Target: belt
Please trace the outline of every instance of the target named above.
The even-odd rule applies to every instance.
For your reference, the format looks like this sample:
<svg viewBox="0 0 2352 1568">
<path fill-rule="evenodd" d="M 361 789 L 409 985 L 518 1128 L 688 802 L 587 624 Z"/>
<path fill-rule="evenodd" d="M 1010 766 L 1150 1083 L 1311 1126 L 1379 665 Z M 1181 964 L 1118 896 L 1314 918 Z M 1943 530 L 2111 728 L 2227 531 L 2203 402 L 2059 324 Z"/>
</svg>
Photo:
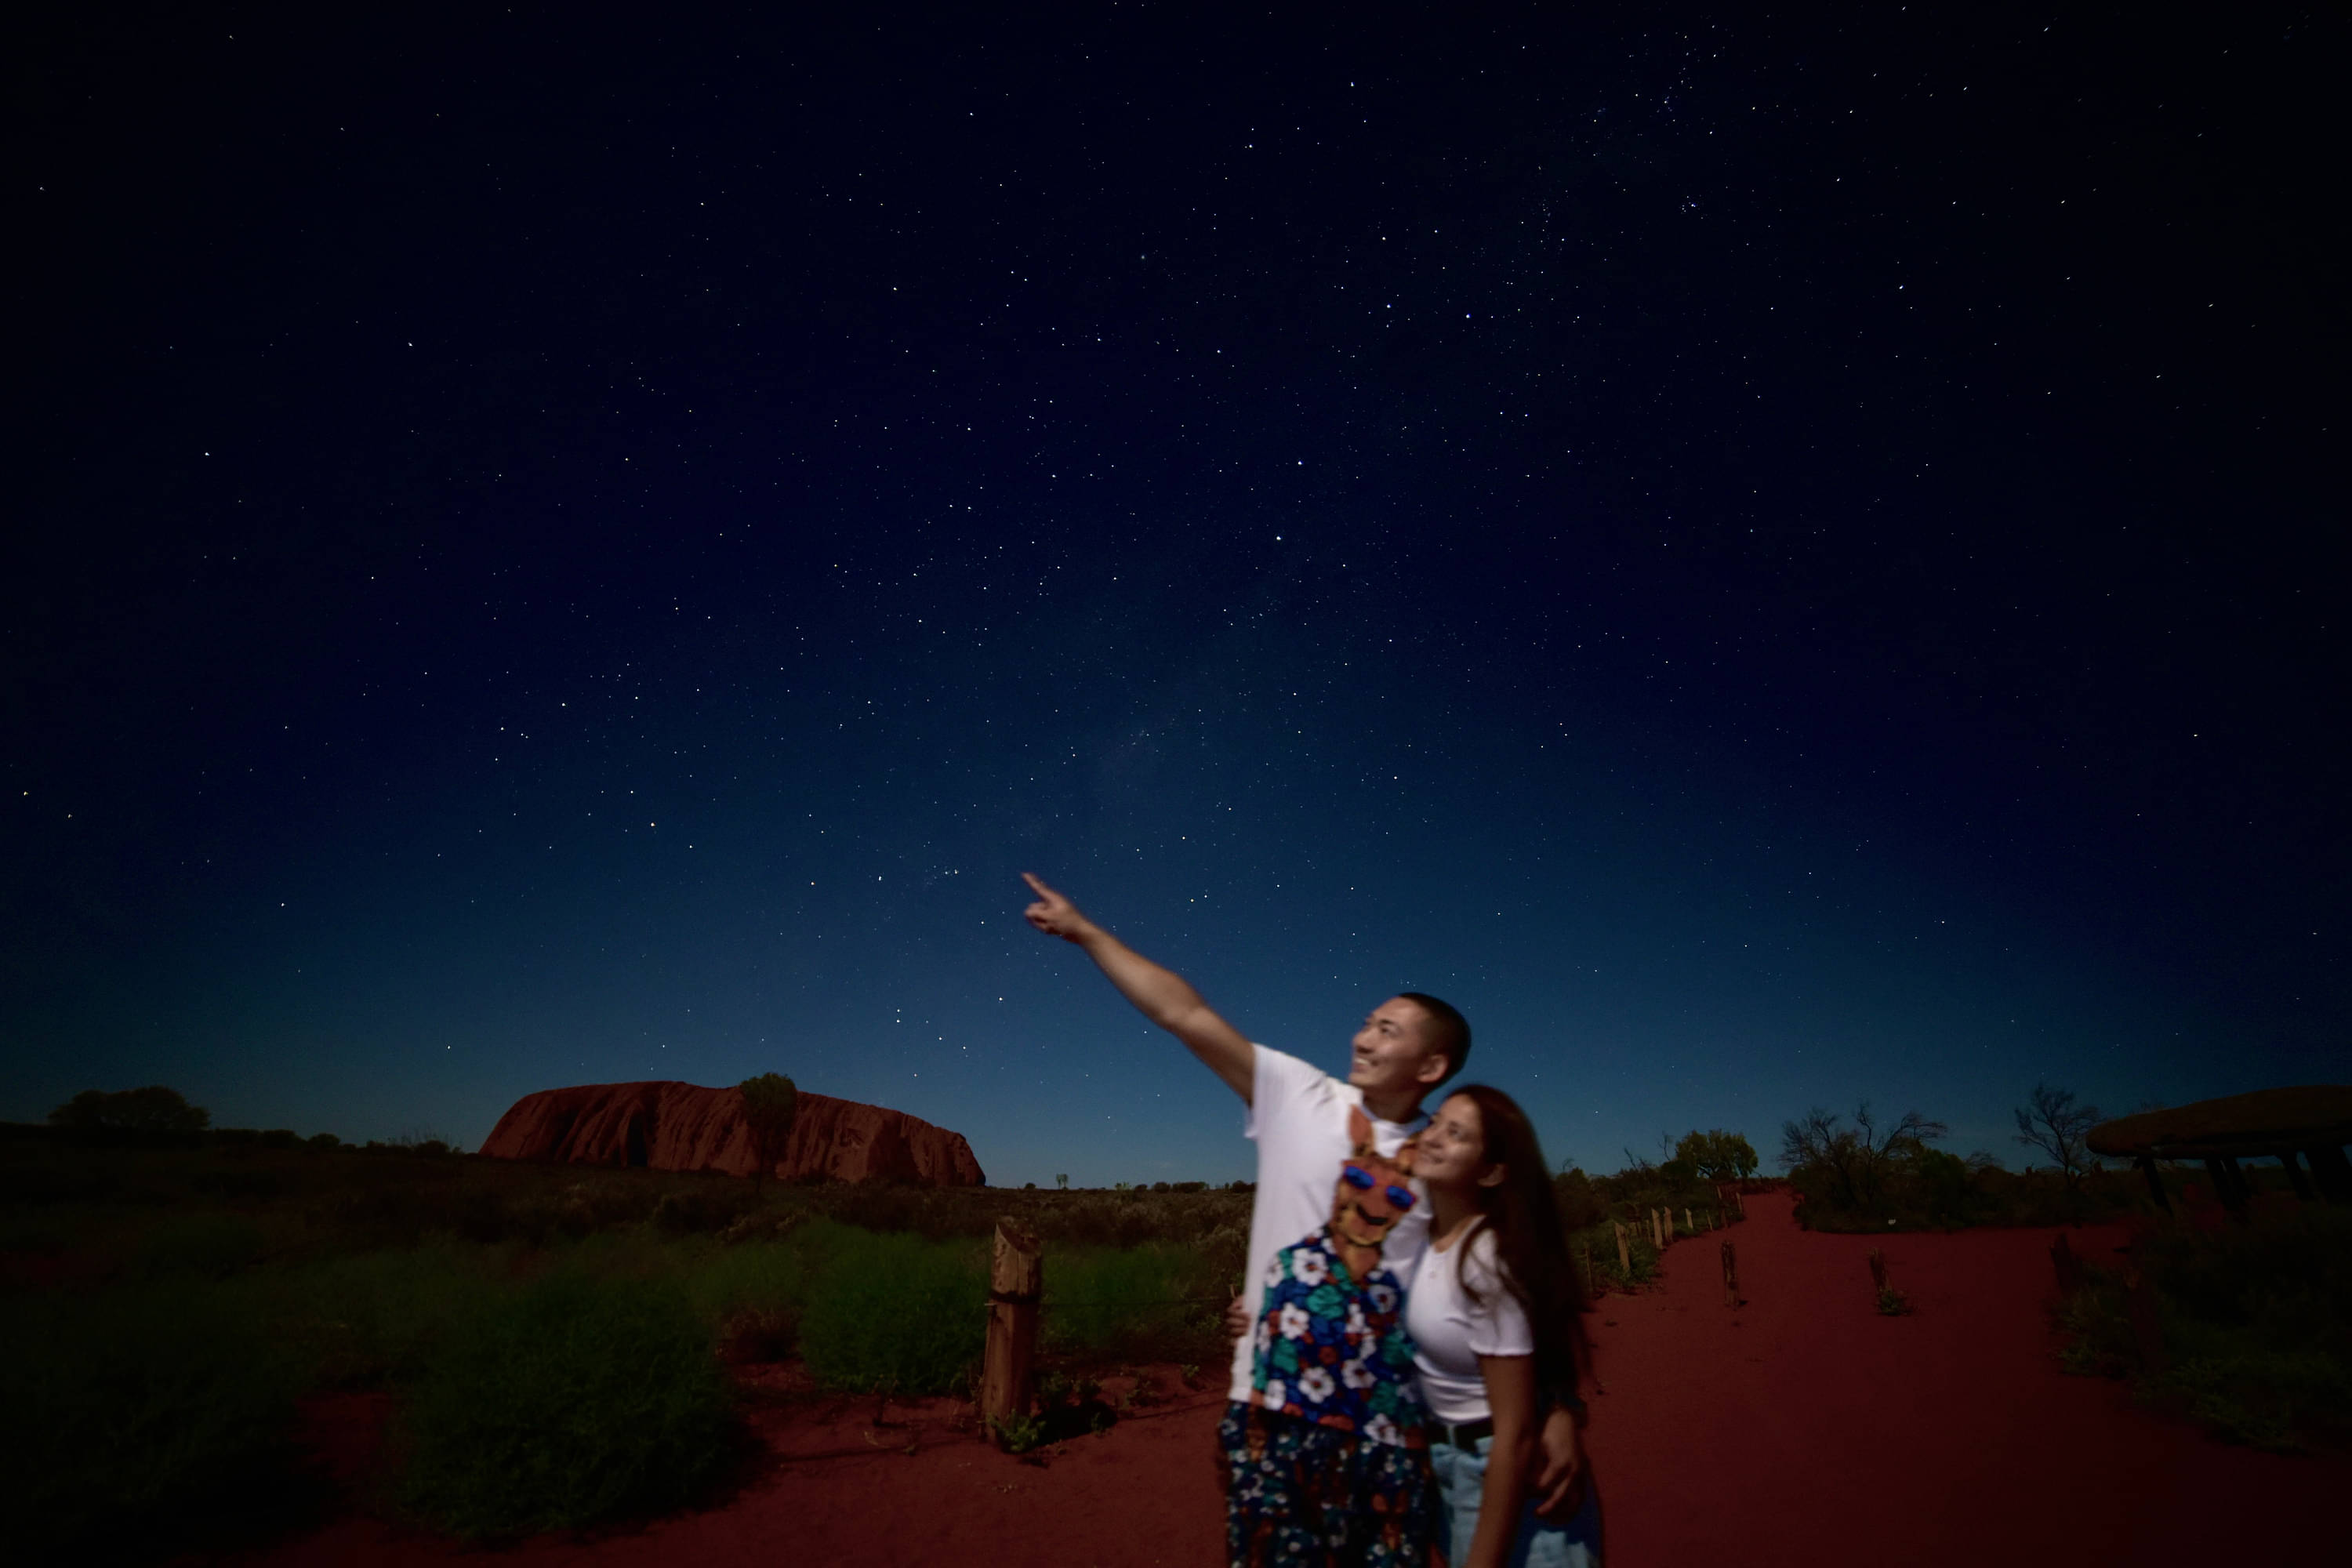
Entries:
<svg viewBox="0 0 2352 1568">
<path fill-rule="evenodd" d="M 1494 1421 L 1490 1417 L 1459 1425 L 1433 1421 L 1429 1425 L 1433 1441 L 1444 1442 L 1458 1448 L 1467 1449 L 1473 1447 L 1479 1440 L 1493 1436 Z"/>
</svg>

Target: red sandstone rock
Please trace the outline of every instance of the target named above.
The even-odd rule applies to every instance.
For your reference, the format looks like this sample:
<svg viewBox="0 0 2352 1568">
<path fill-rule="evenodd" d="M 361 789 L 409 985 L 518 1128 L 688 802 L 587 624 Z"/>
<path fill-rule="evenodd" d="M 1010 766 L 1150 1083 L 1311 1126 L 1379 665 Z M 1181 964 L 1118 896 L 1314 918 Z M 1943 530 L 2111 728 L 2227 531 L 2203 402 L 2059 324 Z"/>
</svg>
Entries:
<svg viewBox="0 0 2352 1568">
<path fill-rule="evenodd" d="M 479 1152 L 499 1158 L 753 1174 L 758 1163 L 738 1090 L 657 1081 L 549 1089 L 524 1096 L 502 1117 Z M 793 1130 L 772 1173 L 785 1180 L 814 1176 L 851 1182 L 881 1179 L 945 1186 L 984 1185 L 984 1176 L 964 1137 L 902 1112 L 802 1091 Z"/>
</svg>

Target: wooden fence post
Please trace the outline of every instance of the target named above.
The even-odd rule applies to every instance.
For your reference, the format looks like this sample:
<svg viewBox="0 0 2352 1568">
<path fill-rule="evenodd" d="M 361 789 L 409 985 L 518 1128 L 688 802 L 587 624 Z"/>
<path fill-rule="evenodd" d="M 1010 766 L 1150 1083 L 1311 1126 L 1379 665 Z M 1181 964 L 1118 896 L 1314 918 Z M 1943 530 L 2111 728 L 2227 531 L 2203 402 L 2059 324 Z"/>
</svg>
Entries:
<svg viewBox="0 0 2352 1568">
<path fill-rule="evenodd" d="M 1736 1309 L 1739 1304 L 1735 1247 L 1731 1241 L 1726 1240 L 1719 1244 L 1720 1256 L 1724 1282 L 1726 1306 Z"/>
<path fill-rule="evenodd" d="M 1692 1216 L 1692 1210 L 1686 1205 L 1684 1211 L 1685 1229 L 1695 1236 L 1697 1229 Z"/>
<path fill-rule="evenodd" d="M 983 1436 L 989 1436 L 987 1423 L 1027 1415 L 1043 1281 L 1042 1248 L 1039 1240 L 1009 1219 L 1002 1219 L 996 1227 L 992 1264 L 990 1300 L 981 1403 Z"/>
<path fill-rule="evenodd" d="M 1621 1223 L 1612 1221 L 1622 1271 L 1630 1284 L 1631 1281 L 1631 1263 L 1627 1226 Z"/>
</svg>

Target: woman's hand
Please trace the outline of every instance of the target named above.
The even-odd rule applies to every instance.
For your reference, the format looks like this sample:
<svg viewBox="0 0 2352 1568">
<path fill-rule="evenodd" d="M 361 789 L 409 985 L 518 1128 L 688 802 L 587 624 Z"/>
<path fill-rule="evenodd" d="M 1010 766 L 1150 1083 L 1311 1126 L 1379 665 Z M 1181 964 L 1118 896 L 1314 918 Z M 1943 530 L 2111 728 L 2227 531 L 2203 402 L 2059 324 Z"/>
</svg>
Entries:
<svg viewBox="0 0 2352 1568">
<path fill-rule="evenodd" d="M 1575 1413 L 1563 1406 L 1553 1406 L 1545 1421 L 1530 1485 L 1539 1517 L 1551 1525 L 1565 1525 L 1580 1508 L 1585 1467 Z"/>
</svg>

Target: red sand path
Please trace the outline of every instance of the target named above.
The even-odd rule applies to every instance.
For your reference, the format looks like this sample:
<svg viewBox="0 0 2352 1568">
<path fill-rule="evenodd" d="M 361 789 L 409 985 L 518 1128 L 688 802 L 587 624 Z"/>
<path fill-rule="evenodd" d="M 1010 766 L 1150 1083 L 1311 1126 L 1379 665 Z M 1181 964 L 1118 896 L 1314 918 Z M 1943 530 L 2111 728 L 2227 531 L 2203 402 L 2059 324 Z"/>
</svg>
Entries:
<svg viewBox="0 0 2352 1568">
<path fill-rule="evenodd" d="M 2065 1375 L 2056 1362 L 2044 1304 L 2055 1293 L 2048 1228 L 1832 1237 L 1797 1229 L 1785 1193 L 1749 1198 L 1749 1221 L 1733 1228 L 1744 1308 L 1724 1308 L 1717 1243 L 1704 1237 L 1668 1250 L 1662 1292 L 1605 1299 L 1591 1322 L 1604 1396 L 1594 1399 L 1591 1438 L 1615 1568 L 1675 1564 L 2090 1564 L 2189 1562 L 2264 1563 L 2297 1561 L 2347 1535 L 2341 1511 L 2352 1468 L 2340 1460 L 2284 1458 L 2212 1443 L 2191 1426 L 2134 1409 L 2121 1383 Z M 1914 1316 L 1879 1316 L 1864 1254 L 1874 1244 L 1885 1252 L 1890 1281 L 1912 1300 Z M 2124 1233 L 2112 1226 L 2068 1232 L 2078 1255 L 2107 1261 Z"/>
<path fill-rule="evenodd" d="M 2171 1562 L 2286 1563 L 2339 1551 L 2352 1467 L 2339 1459 L 2287 1458 L 2213 1444 L 2187 1426 L 2133 1410 L 2122 1384 L 2062 1373 L 2043 1311 L 2052 1289 L 2048 1229 L 1843 1237 L 1799 1231 L 1785 1194 L 1759 1194 L 1735 1230 L 1744 1307 L 1723 1307 L 1715 1237 L 1682 1242 L 1668 1252 L 1662 1290 L 1606 1298 L 1591 1319 L 1601 1384 L 1589 1438 L 1603 1498 L 1612 1568 L 1999 1563 L 2003 1568 Z M 945 1404 L 895 1413 L 877 1429 L 872 1405 L 793 1403 L 762 1409 L 760 1433 L 778 1459 L 726 1505 L 594 1541 L 537 1540 L 488 1559 L 522 1564 L 748 1564 L 1211 1565 L 1220 1561 L 1222 1512 L 1211 1457 L 1218 1398 L 1192 1394 L 1067 1445 L 1042 1468 L 1006 1458 L 946 1426 Z M 259 1557 L 273 1568 L 415 1564 L 475 1554 L 353 1516 Z M 1876 1315 L 1864 1252 L 1875 1241 L 1916 1312 L 1892 1320 Z M 2122 1239 L 2116 1228 L 2072 1231 L 2077 1251 L 2095 1260 Z"/>
</svg>

